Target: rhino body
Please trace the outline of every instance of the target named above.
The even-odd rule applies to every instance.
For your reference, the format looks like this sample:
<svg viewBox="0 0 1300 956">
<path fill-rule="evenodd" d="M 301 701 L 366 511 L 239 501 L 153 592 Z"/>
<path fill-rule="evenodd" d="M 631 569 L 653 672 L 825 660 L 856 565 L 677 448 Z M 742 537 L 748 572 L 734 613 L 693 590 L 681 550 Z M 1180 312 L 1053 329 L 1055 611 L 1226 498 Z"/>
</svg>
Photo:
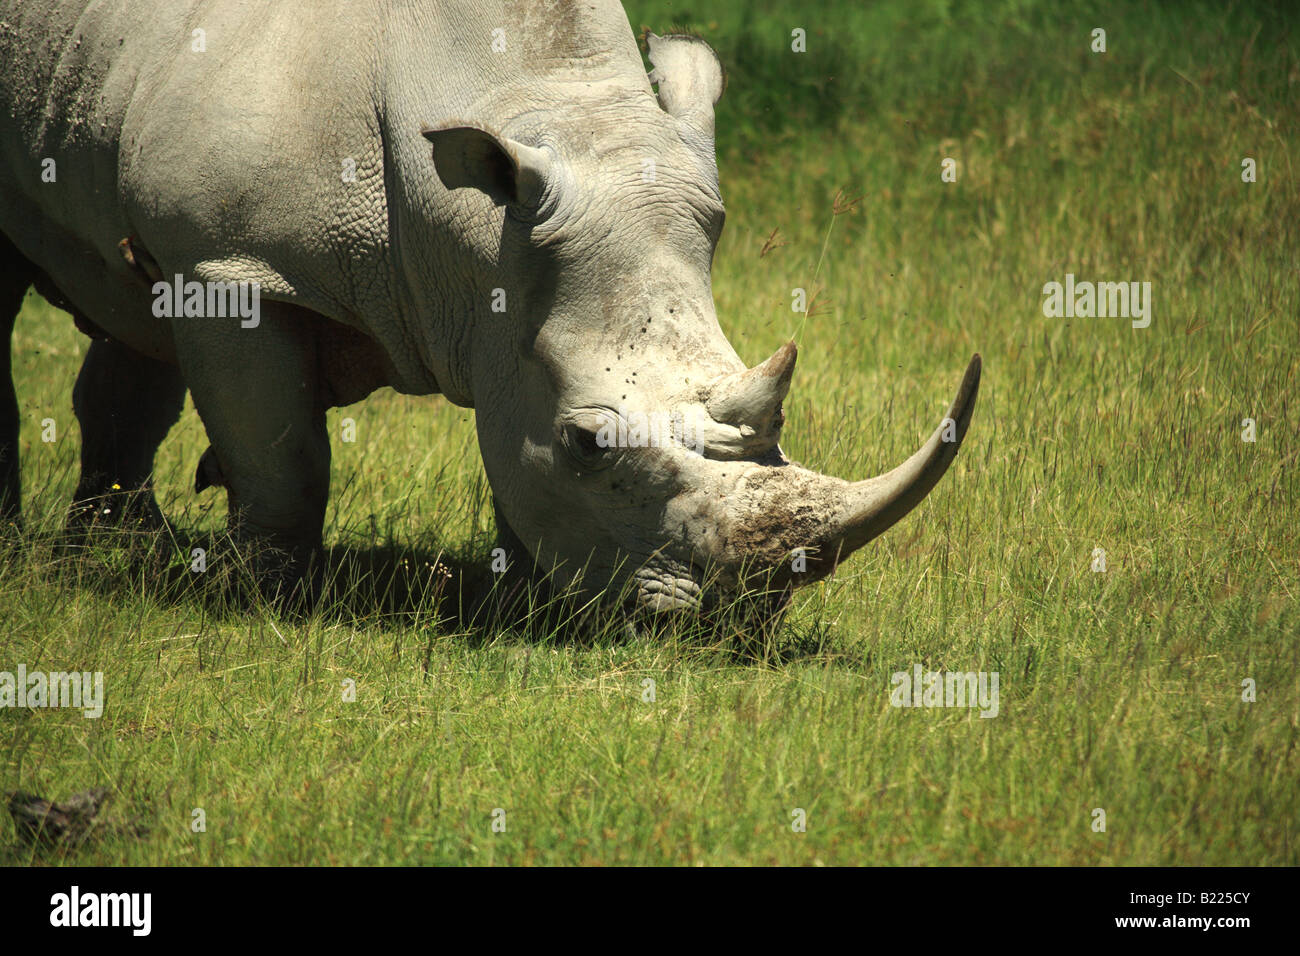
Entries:
<svg viewBox="0 0 1300 956">
<path fill-rule="evenodd" d="M 815 579 L 912 508 L 945 471 L 967 429 L 979 379 L 975 357 L 943 430 L 894 473 L 851 485 L 789 463 L 777 445 L 795 354 L 793 344 L 748 370 L 722 333 L 714 311 L 709 270 L 724 216 L 713 152 L 713 105 L 725 84 L 716 56 L 699 39 L 650 36 L 651 76 L 617 2 L 448 3 L 317 0 L 308 6 L 275 0 L 0 0 L 0 316 L 10 322 L 31 283 L 94 336 L 73 395 L 84 438 L 77 501 L 104 500 L 120 489 L 152 514 L 152 459 L 190 391 L 212 446 L 200 464 L 198 483 L 225 485 L 234 530 L 283 552 L 293 581 L 319 547 L 330 473 L 325 409 L 355 402 L 382 386 L 471 406 L 503 542 L 552 572 L 595 588 L 628 581 L 636 604 L 654 610 L 698 606 L 705 576 L 716 574 L 722 592 L 744 588 L 750 568 L 763 568 L 784 589 Z M 158 315 L 157 282 L 258 283 L 261 309 L 255 327 L 237 315 Z M 11 515 L 18 509 L 17 407 L 11 391 L 0 395 L 0 502 Z M 635 412 L 667 416 L 685 427 L 652 447 L 607 440 Z M 809 557 L 799 572 L 783 570 L 797 549 Z"/>
</svg>

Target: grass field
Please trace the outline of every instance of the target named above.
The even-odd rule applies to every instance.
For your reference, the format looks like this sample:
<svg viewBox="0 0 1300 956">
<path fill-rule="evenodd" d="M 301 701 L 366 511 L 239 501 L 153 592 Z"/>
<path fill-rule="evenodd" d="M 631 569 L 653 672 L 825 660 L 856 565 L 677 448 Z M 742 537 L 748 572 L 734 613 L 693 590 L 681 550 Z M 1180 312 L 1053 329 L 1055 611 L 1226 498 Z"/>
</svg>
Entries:
<svg viewBox="0 0 1300 956">
<path fill-rule="evenodd" d="M 644 0 L 628 6 L 632 27 L 686 24 L 716 46 L 731 72 L 718 112 L 720 178 L 729 213 L 713 276 L 720 322 L 745 361 L 758 362 L 791 337 L 801 345 L 783 447 L 804 464 L 844 477 L 863 478 L 903 460 L 939 420 L 971 352 L 984 354 L 984 383 L 970 434 L 949 475 L 914 513 L 821 584 L 800 592 L 782 631 L 754 646 L 722 638 L 582 636 L 548 625 L 484 633 L 437 614 L 434 563 L 488 565 L 493 523 L 469 411 L 385 391 L 330 417 L 356 419 L 357 442 L 336 444 L 327 536 L 341 580 L 369 577 L 351 596 L 302 620 L 224 603 L 211 586 L 176 595 L 114 542 L 69 555 L 58 536 L 76 479 L 79 442 L 69 394 L 85 344 L 68 318 L 32 296 L 14 334 L 15 374 L 23 415 L 26 534 L 0 543 L 0 669 L 104 671 L 108 706 L 97 721 L 68 710 L 0 710 L 0 787 L 60 797 L 103 783 L 115 794 L 108 817 L 151 822 L 148 838 L 112 834 L 67 854 L 31 851 L 0 821 L 0 861 L 108 864 L 566 864 L 1297 864 L 1300 529 L 1297 510 L 1300 323 L 1297 37 L 1264 5 L 1100 4 L 1085 13 L 1050 2 L 790 4 L 791 14 L 720 0 L 671 6 Z M 158 458 L 158 499 L 182 536 L 206 537 L 219 564 L 225 500 L 190 490 L 205 435 L 190 408 Z M 1079 279 L 1152 282 L 1152 320 L 1044 317 L 1042 287 L 1070 273 Z M 891 674 L 924 669 L 999 673 L 1000 713 L 890 706 Z M 794 287 L 814 296 L 808 315 L 791 312 Z M 791 28 L 806 28 L 808 53 L 790 52 Z M 1094 27 L 1106 29 L 1107 52 L 1090 52 Z M 1242 182 L 1242 158 L 1257 160 L 1257 182 Z M 42 419 L 55 418 L 58 441 L 41 441 Z M 943 159 L 956 160 L 956 183 L 940 179 Z"/>
</svg>

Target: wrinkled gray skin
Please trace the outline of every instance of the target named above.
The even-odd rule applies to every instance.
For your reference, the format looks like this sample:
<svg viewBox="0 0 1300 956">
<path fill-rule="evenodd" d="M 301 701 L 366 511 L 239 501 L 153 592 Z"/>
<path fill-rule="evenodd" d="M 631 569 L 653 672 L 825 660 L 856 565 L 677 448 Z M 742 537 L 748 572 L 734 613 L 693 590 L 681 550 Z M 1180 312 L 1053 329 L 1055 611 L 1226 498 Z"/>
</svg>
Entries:
<svg viewBox="0 0 1300 956">
<path fill-rule="evenodd" d="M 650 38 L 651 77 L 617 2 L 550 3 L 209 0 L 0 1 L 0 254 L 0 313 L 8 322 L 30 282 L 96 335 L 73 396 L 85 439 L 79 500 L 121 488 L 148 491 L 154 454 L 190 390 L 212 445 L 199 467 L 199 484 L 225 484 L 237 531 L 290 552 L 294 575 L 320 545 L 330 454 L 324 412 L 387 386 L 408 394 L 439 394 L 476 412 L 478 439 L 506 544 L 526 547 L 540 566 L 591 587 L 631 582 L 634 602 L 652 610 L 698 606 L 705 573 L 717 572 L 722 595 L 749 584 L 749 569 L 774 569 L 778 589 L 817 579 L 912 508 L 944 473 L 968 425 L 979 380 L 976 356 L 950 413 L 954 424 L 891 474 L 852 485 L 790 464 L 777 446 L 794 358 L 793 344 L 749 372 L 718 327 L 709 274 L 724 215 L 713 151 L 713 105 L 723 89 L 721 68 L 706 43 L 687 37 Z M 158 276 L 262 284 L 261 325 L 246 330 L 236 318 L 154 318 L 151 281 Z M 601 448 L 597 432 L 619 408 L 684 416 L 705 440 L 704 447 Z M 0 478 L 7 509 L 17 509 L 17 407 L 0 393 Z M 57 161 L 57 182 L 41 182 L 43 159 Z M 793 549 L 807 548 L 807 570 L 793 571 Z M 192 51 L 194 29 L 205 31 L 206 53 Z M 356 161 L 356 183 L 340 176 L 346 158 Z"/>
</svg>

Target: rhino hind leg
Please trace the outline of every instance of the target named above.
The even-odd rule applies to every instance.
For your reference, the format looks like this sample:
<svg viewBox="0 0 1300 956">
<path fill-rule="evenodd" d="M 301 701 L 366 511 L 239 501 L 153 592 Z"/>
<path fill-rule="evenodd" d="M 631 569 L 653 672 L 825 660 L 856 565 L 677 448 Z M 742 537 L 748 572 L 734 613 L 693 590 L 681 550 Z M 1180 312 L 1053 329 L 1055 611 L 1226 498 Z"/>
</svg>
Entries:
<svg viewBox="0 0 1300 956">
<path fill-rule="evenodd" d="M 0 335 L 3 339 L 3 365 L 0 369 L 0 523 L 9 526 L 20 522 L 21 496 L 19 450 L 19 410 L 11 372 L 11 339 L 15 320 L 21 308 L 24 297 L 38 270 L 0 233 Z"/>
<path fill-rule="evenodd" d="M 212 447 L 203 456 L 195 485 L 218 475 L 228 494 L 230 532 L 244 553 L 262 595 L 283 603 L 310 603 L 318 591 L 321 537 L 329 490 L 330 448 L 325 416 L 329 401 L 320 371 L 318 341 L 322 321 L 311 312 L 289 305 L 262 301 L 257 326 L 242 328 L 238 319 L 184 319 L 174 322 L 178 359 Z"/>
<path fill-rule="evenodd" d="M 96 339 L 92 341 L 73 389 L 73 405 L 82 432 L 81 475 L 69 516 L 69 527 L 78 531 L 94 524 L 150 530 L 164 524 L 152 491 L 155 452 L 182 412 L 186 388 L 178 368 L 145 356 L 111 339 Z"/>
<path fill-rule="evenodd" d="M 492 499 L 496 529 L 496 536 L 491 556 L 491 574 L 478 581 L 470 611 L 470 621 L 481 626 L 507 627 L 516 620 L 526 618 L 531 605 L 537 604 L 539 591 L 544 591 L 548 585 L 535 574 L 534 561 L 523 542 L 508 523 L 494 494 Z"/>
</svg>

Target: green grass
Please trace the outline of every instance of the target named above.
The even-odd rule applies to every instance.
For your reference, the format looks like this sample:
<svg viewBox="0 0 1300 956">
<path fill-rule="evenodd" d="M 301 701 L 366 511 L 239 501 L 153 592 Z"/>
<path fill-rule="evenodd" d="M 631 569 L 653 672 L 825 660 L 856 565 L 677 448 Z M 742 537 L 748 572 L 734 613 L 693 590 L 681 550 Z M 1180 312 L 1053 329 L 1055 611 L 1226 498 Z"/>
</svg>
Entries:
<svg viewBox="0 0 1300 956">
<path fill-rule="evenodd" d="M 23 410 L 27 535 L 0 545 L 0 669 L 104 670 L 109 705 L 99 721 L 61 710 L 0 711 L 0 786 L 59 797 L 104 782 L 115 790 L 113 814 L 151 819 L 151 838 L 110 837 L 63 856 L 20 849 L 0 822 L 8 862 L 149 863 L 706 863 L 1297 864 L 1300 530 L 1296 506 L 1300 290 L 1296 161 L 1300 58 L 1279 17 L 1251 5 L 1103 4 L 1082 16 L 1045 2 L 844 4 L 778 16 L 720 2 L 629 5 L 633 26 L 685 24 L 716 44 L 731 72 L 718 115 L 721 180 L 729 211 L 713 282 L 721 323 L 745 360 L 757 363 L 790 337 L 801 345 L 784 446 L 795 459 L 843 477 L 867 477 L 903 459 L 942 415 L 970 352 L 982 352 L 986 371 L 973 427 L 951 472 L 914 515 L 849 561 L 834 580 L 800 592 L 784 629 L 754 646 L 675 633 L 635 640 L 546 624 L 485 633 L 437 616 L 435 561 L 487 563 L 493 525 L 470 412 L 386 392 L 330 416 L 357 420 L 357 443 L 336 443 L 328 534 L 341 576 L 373 574 L 360 595 L 303 621 L 233 606 L 212 586 L 174 595 L 114 546 L 68 556 L 57 536 L 77 475 L 78 436 L 69 394 L 85 344 L 66 317 L 31 298 L 15 333 L 15 372 Z M 203 430 L 190 409 L 158 458 L 159 501 L 184 536 L 210 537 L 219 564 L 225 502 L 189 491 Z M 1155 320 L 1143 331 L 1123 319 L 1045 319 L 1040 288 L 1070 271 L 1080 279 L 1152 281 Z M 1001 714 L 890 707 L 890 675 L 919 663 L 928 669 L 1000 673 Z M 792 288 L 818 292 L 812 316 L 791 312 Z M 809 53 L 789 53 L 791 27 L 808 29 Z M 1241 157 L 1259 161 L 1259 182 L 1241 183 Z M 1108 53 L 1088 52 L 1094 26 L 1107 29 Z M 940 182 L 942 158 L 958 160 L 958 182 Z M 40 442 L 44 417 L 57 420 L 58 442 Z M 207 832 L 191 833 L 192 809 L 206 811 Z M 1245 417 L 1257 421 L 1258 442 L 1240 440 Z M 807 811 L 807 832 L 791 831 L 793 809 Z M 1091 571 L 1094 548 L 1106 550 L 1107 572 Z M 1242 702 L 1243 679 L 1256 681 L 1258 701 Z M 1106 810 L 1106 832 L 1092 832 L 1093 808 Z M 492 832 L 493 809 L 506 810 L 506 832 Z"/>
</svg>

